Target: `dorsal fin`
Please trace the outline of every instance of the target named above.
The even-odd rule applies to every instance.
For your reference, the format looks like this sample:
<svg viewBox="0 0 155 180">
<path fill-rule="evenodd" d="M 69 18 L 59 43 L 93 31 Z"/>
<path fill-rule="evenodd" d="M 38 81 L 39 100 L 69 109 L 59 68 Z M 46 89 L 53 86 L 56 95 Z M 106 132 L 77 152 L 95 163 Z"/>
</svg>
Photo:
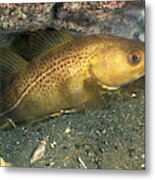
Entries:
<svg viewBox="0 0 155 180">
<path fill-rule="evenodd" d="M 0 90 L 4 89 L 7 84 L 11 78 L 21 71 L 27 66 L 28 62 L 26 61 L 20 56 L 14 52 L 9 49 L 3 48 L 1 48 L 0 51 Z"/>
<path fill-rule="evenodd" d="M 72 40 L 73 40 L 73 36 L 69 33 L 67 31 L 63 30 L 58 31 L 54 29 L 48 29 L 44 30 L 39 30 L 35 32 L 28 32 L 19 34 L 12 44 L 11 45 L 11 49 L 16 52 L 23 57 L 28 60 L 31 60 L 38 55 L 47 50 L 50 48 L 53 49 Z"/>
<path fill-rule="evenodd" d="M 33 54 L 31 53 L 33 53 L 30 48 L 30 39 L 29 41 L 31 33 L 32 32 L 27 32 L 25 33 L 26 32 L 18 34 L 13 42 L 10 47 L 12 50 L 21 56 L 25 59 L 29 61 L 33 59 Z"/>
<path fill-rule="evenodd" d="M 52 29 L 48 29 L 46 30 L 40 30 L 36 32 L 35 32 L 31 35 L 29 41 L 30 39 L 30 49 L 32 50 L 33 54 L 34 57 L 38 55 L 44 51 L 50 48 L 51 49 L 57 48 L 58 47 L 68 42 L 73 40 L 73 38 L 69 33 L 64 30 L 56 31 L 58 30 Z"/>
</svg>

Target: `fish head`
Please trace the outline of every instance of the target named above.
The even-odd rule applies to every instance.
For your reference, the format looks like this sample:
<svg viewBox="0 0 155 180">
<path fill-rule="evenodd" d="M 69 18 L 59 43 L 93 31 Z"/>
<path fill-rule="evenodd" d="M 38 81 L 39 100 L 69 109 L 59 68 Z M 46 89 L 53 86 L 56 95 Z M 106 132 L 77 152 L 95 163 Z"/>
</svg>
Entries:
<svg viewBox="0 0 155 180">
<path fill-rule="evenodd" d="M 145 57 L 144 52 L 144 43 L 122 38 L 111 38 L 107 39 L 107 45 L 105 41 L 102 46 L 102 43 L 99 48 L 98 54 L 95 59 L 96 60 L 92 60 L 91 69 L 93 75 L 97 80 L 103 88 L 110 89 L 108 90 L 116 89 L 133 81 L 143 76 L 145 71 L 144 69 L 145 65 L 144 61 Z"/>
</svg>

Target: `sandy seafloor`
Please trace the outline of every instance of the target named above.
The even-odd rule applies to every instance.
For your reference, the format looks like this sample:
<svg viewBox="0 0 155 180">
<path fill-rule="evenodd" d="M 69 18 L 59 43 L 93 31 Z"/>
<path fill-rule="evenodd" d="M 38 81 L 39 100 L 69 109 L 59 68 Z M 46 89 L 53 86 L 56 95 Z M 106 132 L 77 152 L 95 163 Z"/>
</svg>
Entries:
<svg viewBox="0 0 155 180">
<path fill-rule="evenodd" d="M 42 167 L 65 168 L 80 168 L 103 169 L 145 169 L 145 143 L 144 138 L 145 134 L 144 97 L 145 80 L 144 77 L 129 85 L 121 88 L 121 96 L 113 93 L 105 96 L 104 103 L 100 109 L 93 109 L 75 113 L 62 115 L 58 117 L 48 119 L 47 121 L 37 123 L 31 126 L 22 124 L 20 125 L 17 124 L 16 128 L 2 131 L 0 131 L 0 156 L 6 161 L 18 167 Z M 130 17 L 134 16 L 132 26 L 126 27 L 127 31 L 126 32 L 124 27 L 116 25 L 119 29 L 112 34 L 122 35 L 126 37 L 133 35 L 133 38 L 137 38 L 137 31 L 140 38 L 144 36 L 143 22 L 138 10 L 136 19 L 135 13 L 130 12 Z M 38 161 L 32 164 L 30 160 L 35 150 L 41 143 L 41 141 L 46 141 L 46 149 L 43 157 Z M 115 22 L 110 21 L 109 26 L 113 27 L 115 26 Z M 134 36 L 135 30 L 136 32 L 136 36 Z"/>
</svg>

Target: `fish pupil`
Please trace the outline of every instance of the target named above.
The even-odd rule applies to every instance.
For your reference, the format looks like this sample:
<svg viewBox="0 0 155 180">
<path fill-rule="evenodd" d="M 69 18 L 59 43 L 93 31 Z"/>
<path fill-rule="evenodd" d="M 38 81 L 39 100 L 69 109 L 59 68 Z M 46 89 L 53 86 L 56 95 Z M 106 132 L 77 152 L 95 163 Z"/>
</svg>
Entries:
<svg viewBox="0 0 155 180">
<path fill-rule="evenodd" d="M 139 58 L 135 55 L 133 55 L 132 58 L 133 61 L 135 61 Z"/>
<path fill-rule="evenodd" d="M 141 53 L 140 52 L 136 50 L 133 50 L 129 52 L 128 57 L 128 62 L 132 65 L 136 65 L 140 62 L 141 58 Z"/>
</svg>

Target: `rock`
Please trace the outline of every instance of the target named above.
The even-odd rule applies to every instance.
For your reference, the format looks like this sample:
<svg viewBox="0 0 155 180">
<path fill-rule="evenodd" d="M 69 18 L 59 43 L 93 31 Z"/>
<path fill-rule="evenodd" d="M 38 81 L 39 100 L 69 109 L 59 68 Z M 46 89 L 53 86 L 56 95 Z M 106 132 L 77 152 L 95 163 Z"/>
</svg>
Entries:
<svg viewBox="0 0 155 180">
<path fill-rule="evenodd" d="M 0 4 L 0 32 L 7 33 L 29 31 L 34 31 L 41 28 L 46 28 L 46 26 L 48 26 L 52 18 L 52 13 L 51 15 L 52 9 L 55 3 L 21 3 L 23 4 L 18 3 L 15 4 Z"/>
</svg>

